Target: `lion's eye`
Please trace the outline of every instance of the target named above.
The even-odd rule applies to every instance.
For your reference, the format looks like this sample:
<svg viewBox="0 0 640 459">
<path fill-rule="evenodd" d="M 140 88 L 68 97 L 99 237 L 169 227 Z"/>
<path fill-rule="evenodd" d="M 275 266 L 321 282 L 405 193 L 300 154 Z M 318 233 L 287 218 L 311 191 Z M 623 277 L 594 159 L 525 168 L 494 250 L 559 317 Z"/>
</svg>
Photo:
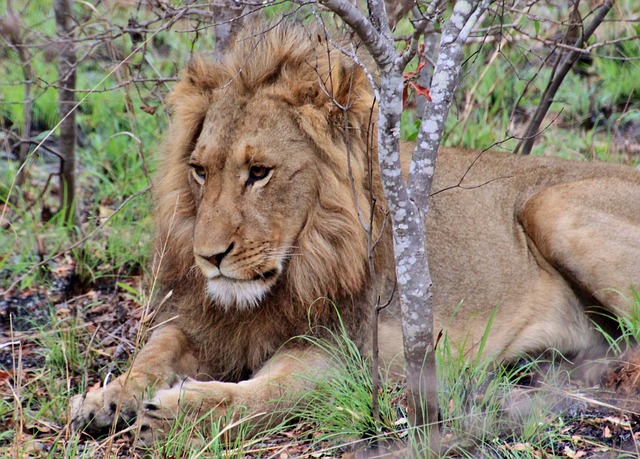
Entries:
<svg viewBox="0 0 640 459">
<path fill-rule="evenodd" d="M 192 169 L 192 173 L 194 178 L 199 184 L 203 184 L 206 178 L 206 171 L 204 167 L 197 164 L 190 164 L 190 165 Z"/>
<path fill-rule="evenodd" d="M 261 166 L 251 166 L 249 170 L 249 176 L 247 181 L 247 185 L 250 185 L 258 181 L 265 179 L 269 174 L 272 169 L 267 167 Z"/>
</svg>

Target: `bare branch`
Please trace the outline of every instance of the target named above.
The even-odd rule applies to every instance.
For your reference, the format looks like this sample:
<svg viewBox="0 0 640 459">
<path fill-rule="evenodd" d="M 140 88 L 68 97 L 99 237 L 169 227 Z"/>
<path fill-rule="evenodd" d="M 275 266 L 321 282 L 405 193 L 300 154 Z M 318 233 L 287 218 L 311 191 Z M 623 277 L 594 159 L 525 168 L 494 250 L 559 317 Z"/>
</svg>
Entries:
<svg viewBox="0 0 640 459">
<path fill-rule="evenodd" d="M 358 36 L 366 47 L 378 66 L 384 68 L 393 64 L 395 57 L 395 50 L 389 48 L 388 43 L 383 33 L 377 31 L 368 19 L 364 17 L 356 7 L 346 0 L 320 0 L 320 4 L 324 5 L 339 16 Z"/>
<path fill-rule="evenodd" d="M 472 29 L 480 16 L 492 2 L 492 0 L 484 0 L 473 5 L 466 1 L 457 2 L 450 19 L 447 23 L 441 38 L 440 50 L 436 64 L 432 85 L 430 90 L 432 103 L 426 105 L 426 111 L 423 116 L 410 169 L 409 183 L 410 197 L 424 217 L 428 207 L 428 198 L 434 173 L 437 154 L 449 109 L 458 82 L 461 65 L 464 55 L 463 47 Z"/>
<path fill-rule="evenodd" d="M 382 0 L 367 0 L 367 4 L 369 9 L 369 20 L 378 33 L 382 35 L 387 42 L 393 38 L 389 23 L 385 2 Z"/>
<path fill-rule="evenodd" d="M 568 51 L 560 61 L 556 72 L 550 79 L 534 115 L 523 136 L 524 140 L 520 142 L 515 149 L 516 153 L 521 150 L 521 154 L 526 155 L 530 153 L 536 138 L 535 134 L 537 133 L 554 99 L 556 93 L 563 81 L 580 54 L 579 52 L 573 51 Z M 581 49 L 604 19 L 614 4 L 613 0 L 607 0 L 600 8 L 595 15 L 589 26 L 585 29 L 583 34 L 578 37 L 573 46 Z"/>
<path fill-rule="evenodd" d="M 431 2 L 426 12 L 419 17 L 414 23 L 414 30 L 410 38 L 410 43 L 408 49 L 403 52 L 399 66 L 403 68 L 413 59 L 418 49 L 420 38 L 424 33 L 429 24 L 433 22 L 438 14 L 444 0 L 439 0 Z"/>
</svg>

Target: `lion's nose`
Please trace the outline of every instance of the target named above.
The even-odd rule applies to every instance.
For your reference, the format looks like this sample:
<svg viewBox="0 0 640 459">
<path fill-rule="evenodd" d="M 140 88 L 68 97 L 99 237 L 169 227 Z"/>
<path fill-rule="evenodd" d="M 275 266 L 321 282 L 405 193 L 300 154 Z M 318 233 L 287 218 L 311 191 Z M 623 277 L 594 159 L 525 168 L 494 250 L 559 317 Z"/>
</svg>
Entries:
<svg viewBox="0 0 640 459">
<path fill-rule="evenodd" d="M 199 255 L 217 268 L 219 268 L 222 261 L 224 257 L 230 253 L 233 249 L 234 247 L 234 243 L 232 242 L 227 248 L 224 252 L 222 252 L 215 254 L 207 256 L 201 255 Z"/>
</svg>

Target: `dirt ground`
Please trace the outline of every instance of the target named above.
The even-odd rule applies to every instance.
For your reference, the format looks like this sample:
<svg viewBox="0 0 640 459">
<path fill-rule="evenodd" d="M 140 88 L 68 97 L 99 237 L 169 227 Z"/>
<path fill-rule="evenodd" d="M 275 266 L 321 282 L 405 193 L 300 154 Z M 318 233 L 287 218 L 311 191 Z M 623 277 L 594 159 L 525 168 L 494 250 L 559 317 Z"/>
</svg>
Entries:
<svg viewBox="0 0 640 459">
<path fill-rule="evenodd" d="M 83 378 L 87 379 L 87 387 L 99 387 L 101 380 L 108 372 L 118 373 L 134 352 L 140 329 L 143 307 L 134 300 L 129 292 L 113 283 L 103 282 L 80 291 L 72 291 L 69 278 L 59 277 L 53 289 L 43 287 L 14 292 L 0 297 L 0 396 L 13 410 L 0 410 L 0 451 L 18 441 L 26 446 L 26 457 L 40 457 L 63 444 L 70 435 L 64 415 L 51 417 L 30 415 L 45 401 L 56 394 L 48 394 L 40 379 L 48 375 L 46 352 L 43 352 L 44 335 L 67 326 L 84 336 L 77 344 L 79 352 L 86 352 L 88 346 L 91 357 L 88 368 L 68 368 L 67 387 L 79 387 Z M 590 398 L 585 397 L 584 401 L 567 405 L 550 415 L 550 426 L 558 426 L 559 432 L 535 445 L 522 441 L 515 435 L 507 434 L 494 440 L 493 448 L 484 443 L 481 448 L 465 447 L 465 454 L 475 457 L 504 457 L 505 452 L 523 453 L 525 457 L 611 458 L 618 457 L 640 457 L 640 413 L 629 408 L 629 403 L 621 405 L 612 400 L 610 405 L 589 402 Z M 247 449 L 245 457 L 275 457 L 283 459 L 295 457 L 342 457 L 347 458 L 370 457 L 375 454 L 349 445 L 337 448 L 330 444 L 313 444 L 313 426 L 300 422 L 279 433 L 260 440 Z M 111 457 L 140 457 L 141 452 L 132 447 L 133 434 L 129 432 L 100 442 L 89 441 L 85 447 L 97 448 L 96 458 L 110 450 Z M 639 374 L 621 366 L 618 380 L 609 382 L 612 388 L 617 384 L 633 386 L 630 376 Z M 24 387 L 36 385 L 35 397 L 16 403 L 16 387 Z M 459 442 L 448 434 L 445 427 L 444 440 L 453 444 Z M 132 287 L 139 288 L 139 278 L 127 280 Z M 630 388 L 624 395 L 634 400 L 638 398 Z M 451 450 L 447 457 L 462 457 L 462 453 Z M 5 435 L 10 429 L 20 432 L 19 436 Z M 392 457 L 402 457 L 402 452 L 390 453 Z M 615 406 L 626 406 L 624 410 Z"/>
</svg>

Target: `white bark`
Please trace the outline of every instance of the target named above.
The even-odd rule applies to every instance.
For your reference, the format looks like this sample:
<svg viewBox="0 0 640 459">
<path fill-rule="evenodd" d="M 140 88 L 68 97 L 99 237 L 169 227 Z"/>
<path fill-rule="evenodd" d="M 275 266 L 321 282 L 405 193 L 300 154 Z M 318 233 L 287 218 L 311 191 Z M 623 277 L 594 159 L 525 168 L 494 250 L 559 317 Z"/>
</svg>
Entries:
<svg viewBox="0 0 640 459">
<path fill-rule="evenodd" d="M 215 24 L 214 22 L 215 51 L 216 57 L 219 59 L 231 45 L 231 41 L 235 33 L 244 24 L 244 14 L 246 7 L 241 1 L 231 0 L 227 0 L 224 2 L 217 2 L 212 8 Z"/>
<path fill-rule="evenodd" d="M 354 31 L 364 43 L 375 61 L 380 74 L 380 82 L 376 92 L 379 99 L 378 138 L 378 153 L 382 183 L 392 223 L 398 289 L 402 312 L 403 339 L 406 367 L 408 400 L 414 427 L 437 422 L 437 383 L 435 365 L 432 300 L 432 283 L 428 267 L 426 240 L 426 219 L 431 184 L 435 170 L 437 154 L 449 109 L 458 81 L 460 69 L 464 55 L 463 46 L 477 20 L 490 4 L 492 0 L 458 0 L 442 34 L 439 53 L 430 90 L 433 101 L 426 105 L 407 184 L 403 180 L 400 162 L 400 124 L 402 111 L 403 71 L 417 48 L 417 37 L 426 27 L 432 14 L 437 10 L 439 2 L 433 1 L 426 17 L 415 23 L 416 31 L 407 52 L 398 56 L 386 16 L 383 0 L 369 0 L 369 18 L 365 17 L 358 9 L 346 0 L 318 0 L 324 5 L 340 16 Z M 437 451 L 439 439 L 438 428 L 430 429 L 431 449 Z"/>
<path fill-rule="evenodd" d="M 451 17 L 444 27 L 430 91 L 432 102 L 426 105 L 425 112 L 421 117 L 422 121 L 410 170 L 409 186 L 411 198 L 417 205 L 421 213 L 426 214 L 428 207 L 428 199 L 435 166 L 435 161 L 453 96 L 458 83 L 460 69 L 464 55 L 463 47 L 468 38 L 471 31 L 480 16 L 492 2 L 492 0 L 475 1 L 461 0 L 456 3 Z"/>
</svg>

